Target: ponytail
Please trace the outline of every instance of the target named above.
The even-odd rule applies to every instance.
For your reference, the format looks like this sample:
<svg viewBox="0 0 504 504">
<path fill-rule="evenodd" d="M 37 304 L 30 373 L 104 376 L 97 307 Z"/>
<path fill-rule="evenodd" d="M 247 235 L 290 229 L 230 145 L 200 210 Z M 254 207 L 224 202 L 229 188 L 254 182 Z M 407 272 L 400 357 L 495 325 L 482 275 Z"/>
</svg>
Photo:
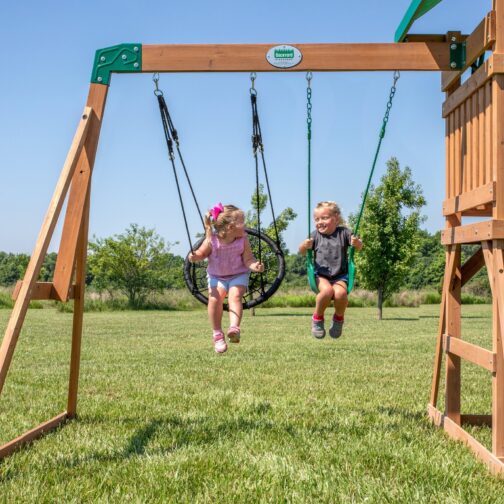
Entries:
<svg viewBox="0 0 504 504">
<path fill-rule="evenodd" d="M 211 212 L 209 211 L 204 215 L 204 219 L 205 235 L 208 240 L 212 239 L 211 238 L 213 233 L 213 229 Z"/>
</svg>

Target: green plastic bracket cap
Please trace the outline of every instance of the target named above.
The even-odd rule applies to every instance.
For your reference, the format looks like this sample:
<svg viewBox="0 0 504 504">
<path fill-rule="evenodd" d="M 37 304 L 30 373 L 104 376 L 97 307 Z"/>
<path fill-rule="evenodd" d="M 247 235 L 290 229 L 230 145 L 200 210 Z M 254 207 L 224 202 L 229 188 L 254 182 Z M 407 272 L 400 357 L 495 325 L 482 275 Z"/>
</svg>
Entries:
<svg viewBox="0 0 504 504">
<path fill-rule="evenodd" d="M 91 78 L 91 82 L 100 84 L 109 85 L 110 81 L 110 74 L 114 72 L 129 73 L 142 71 L 142 45 L 137 43 L 127 43 L 97 50 L 95 56 L 92 74 Z"/>
<path fill-rule="evenodd" d="M 451 69 L 456 70 L 460 70 L 464 68 L 466 63 L 466 42 L 460 42 L 450 41 L 450 65 Z"/>
</svg>

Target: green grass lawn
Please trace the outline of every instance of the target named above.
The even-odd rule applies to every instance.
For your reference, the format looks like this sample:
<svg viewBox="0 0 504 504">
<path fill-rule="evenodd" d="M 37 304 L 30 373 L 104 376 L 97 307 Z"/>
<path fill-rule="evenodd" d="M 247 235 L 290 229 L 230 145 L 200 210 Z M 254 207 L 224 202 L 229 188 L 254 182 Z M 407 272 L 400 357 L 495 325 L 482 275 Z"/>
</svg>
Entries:
<svg viewBox="0 0 504 504">
<path fill-rule="evenodd" d="M 315 341 L 309 334 L 310 309 L 258 309 L 256 317 L 244 316 L 242 342 L 231 346 L 225 355 L 214 354 L 205 312 L 110 312 L 85 314 L 78 418 L 0 463 L 0 502 L 316 502 L 493 503 L 504 502 L 504 482 L 490 475 L 469 450 L 429 424 L 425 413 L 429 396 L 439 307 L 425 305 L 419 308 L 389 308 L 384 311 L 385 321 L 376 321 L 376 308 L 349 309 L 342 339 Z M 0 444 L 65 410 L 72 315 L 45 309 L 30 311 L 0 401 Z M 491 413 L 491 379 L 488 373 L 466 363 L 463 368 L 463 412 L 468 413 Z M 463 338 L 490 348 L 491 306 L 464 306 Z M 488 447 L 491 437 L 488 429 L 477 429 L 473 434 Z M 9 310 L 0 310 L 1 335 L 8 321 Z"/>
</svg>

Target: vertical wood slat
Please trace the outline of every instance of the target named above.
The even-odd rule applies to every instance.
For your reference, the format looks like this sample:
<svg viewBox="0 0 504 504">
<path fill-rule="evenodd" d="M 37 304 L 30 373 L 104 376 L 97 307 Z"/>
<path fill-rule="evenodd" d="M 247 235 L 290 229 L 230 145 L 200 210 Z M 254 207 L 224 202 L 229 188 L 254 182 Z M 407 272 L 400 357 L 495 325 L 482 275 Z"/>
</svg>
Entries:
<svg viewBox="0 0 504 504">
<path fill-rule="evenodd" d="M 89 130 L 89 125 L 94 112 L 90 107 L 86 107 L 82 116 L 51 200 L 26 271 L 24 276 L 22 285 L 10 317 L 0 349 L 0 393 L 1 393 L 15 349 L 17 342 L 28 308 L 32 289 L 37 279 L 66 196 Z"/>
<path fill-rule="evenodd" d="M 487 182 L 494 181 L 492 164 L 493 162 L 492 133 L 492 93 L 491 89 L 492 85 L 490 80 L 485 87 L 485 170 Z"/>
<path fill-rule="evenodd" d="M 485 174 L 485 133 L 484 129 L 485 125 L 485 101 L 484 88 L 480 88 L 478 91 L 478 162 L 479 170 L 478 185 L 481 186 L 486 183 Z"/>
<path fill-rule="evenodd" d="M 472 165 L 472 185 L 471 189 L 476 189 L 479 185 L 479 120 L 478 99 L 478 95 L 476 92 L 472 97 L 472 145 L 471 149 Z"/>
<path fill-rule="evenodd" d="M 492 163 L 492 132 L 494 128 L 495 118 L 492 112 L 493 92 L 490 82 L 470 97 L 446 117 L 445 139 L 446 151 L 446 193 L 448 198 L 452 198 L 473 190 L 490 182 L 496 180 Z"/>
<path fill-rule="evenodd" d="M 451 119 L 452 141 L 451 152 L 452 186 L 452 197 L 455 197 L 458 193 L 458 184 L 457 180 L 459 180 L 458 175 L 457 177 L 458 168 L 456 164 L 457 162 L 457 116 L 455 112 L 454 112 Z"/>
<path fill-rule="evenodd" d="M 445 120 L 445 198 L 451 198 L 451 181 L 450 158 L 451 137 L 450 126 L 450 115 Z"/>
<path fill-rule="evenodd" d="M 454 182 L 455 183 L 453 196 L 458 196 L 461 192 L 461 178 L 462 174 L 461 165 L 461 142 L 460 119 L 460 107 L 455 109 L 454 116 L 454 128 L 455 132 L 454 147 L 454 169 L 455 173 Z"/>
<path fill-rule="evenodd" d="M 472 161 L 471 154 L 472 137 L 471 120 L 471 100 L 470 98 L 464 102 L 465 113 L 465 117 L 461 127 L 465 130 L 465 143 L 463 147 L 464 157 L 464 192 L 471 190 Z"/>
<path fill-rule="evenodd" d="M 445 191 L 447 198 L 452 198 L 453 196 L 454 175 L 453 168 L 453 140 L 454 136 L 453 129 L 453 112 L 446 119 L 446 129 L 448 132 L 448 149 L 446 152 L 446 171 L 448 175 L 448 179 Z"/>
</svg>

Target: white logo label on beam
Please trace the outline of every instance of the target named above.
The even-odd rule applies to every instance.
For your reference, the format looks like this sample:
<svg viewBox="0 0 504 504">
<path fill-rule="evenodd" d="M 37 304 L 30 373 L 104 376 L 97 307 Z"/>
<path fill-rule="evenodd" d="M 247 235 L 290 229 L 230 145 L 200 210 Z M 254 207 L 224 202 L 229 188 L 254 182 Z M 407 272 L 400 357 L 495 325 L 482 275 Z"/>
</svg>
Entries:
<svg viewBox="0 0 504 504">
<path fill-rule="evenodd" d="M 269 63 L 273 66 L 279 68 L 290 68 L 295 66 L 300 63 L 302 59 L 302 55 L 300 51 L 296 48 L 292 46 L 286 45 L 280 45 L 271 48 L 267 53 L 266 58 Z"/>
</svg>

